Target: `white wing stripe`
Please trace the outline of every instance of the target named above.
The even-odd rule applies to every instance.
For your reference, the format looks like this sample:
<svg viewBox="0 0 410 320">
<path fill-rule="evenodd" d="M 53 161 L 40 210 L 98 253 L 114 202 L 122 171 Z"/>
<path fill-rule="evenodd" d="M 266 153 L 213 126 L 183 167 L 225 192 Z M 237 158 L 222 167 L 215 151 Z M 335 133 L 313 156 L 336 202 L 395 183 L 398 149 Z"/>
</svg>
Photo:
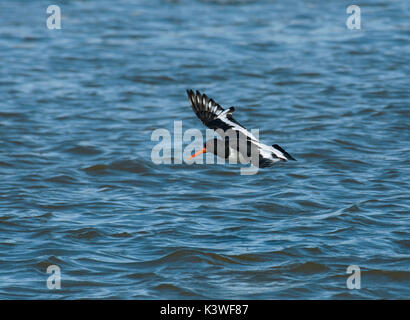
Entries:
<svg viewBox="0 0 410 320">
<path fill-rule="evenodd" d="M 229 125 L 233 127 L 233 129 L 243 133 L 244 135 L 248 137 L 252 140 L 256 142 L 258 142 L 258 139 L 251 133 L 244 128 L 229 120 L 226 116 L 228 110 L 227 110 L 219 116 L 218 117 L 219 119 L 223 121 Z"/>
</svg>

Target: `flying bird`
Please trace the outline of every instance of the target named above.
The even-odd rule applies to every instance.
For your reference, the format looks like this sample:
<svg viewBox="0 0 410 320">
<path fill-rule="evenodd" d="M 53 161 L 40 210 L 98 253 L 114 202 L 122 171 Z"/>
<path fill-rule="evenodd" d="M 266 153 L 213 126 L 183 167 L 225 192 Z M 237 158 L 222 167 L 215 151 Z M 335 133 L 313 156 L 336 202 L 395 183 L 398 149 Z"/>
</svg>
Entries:
<svg viewBox="0 0 410 320">
<path fill-rule="evenodd" d="M 269 146 L 262 143 L 250 132 L 243 126 L 236 121 L 232 116 L 235 109 L 233 106 L 225 110 L 216 102 L 205 94 L 201 94 L 199 91 L 187 90 L 187 94 L 194 112 L 204 125 L 211 129 L 216 130 L 223 140 L 215 138 L 211 140 L 206 141 L 203 148 L 187 159 L 189 160 L 201 154 L 208 152 L 212 153 L 221 158 L 231 161 L 239 161 L 244 164 L 249 162 L 253 165 L 261 168 L 271 166 L 277 162 L 290 160 L 297 161 L 293 157 L 277 144 Z M 234 139 L 231 138 L 235 135 Z"/>
</svg>

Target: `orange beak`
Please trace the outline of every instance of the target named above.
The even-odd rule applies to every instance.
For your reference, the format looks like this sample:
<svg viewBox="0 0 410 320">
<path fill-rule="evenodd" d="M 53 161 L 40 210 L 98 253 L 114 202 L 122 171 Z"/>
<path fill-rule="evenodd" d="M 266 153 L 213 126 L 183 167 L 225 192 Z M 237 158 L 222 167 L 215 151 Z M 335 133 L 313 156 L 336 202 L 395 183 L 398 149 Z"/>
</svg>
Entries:
<svg viewBox="0 0 410 320">
<path fill-rule="evenodd" d="M 206 153 L 207 152 L 206 148 L 203 148 L 203 149 L 197 152 L 187 159 L 188 160 L 190 160 L 195 157 L 203 153 Z"/>
</svg>

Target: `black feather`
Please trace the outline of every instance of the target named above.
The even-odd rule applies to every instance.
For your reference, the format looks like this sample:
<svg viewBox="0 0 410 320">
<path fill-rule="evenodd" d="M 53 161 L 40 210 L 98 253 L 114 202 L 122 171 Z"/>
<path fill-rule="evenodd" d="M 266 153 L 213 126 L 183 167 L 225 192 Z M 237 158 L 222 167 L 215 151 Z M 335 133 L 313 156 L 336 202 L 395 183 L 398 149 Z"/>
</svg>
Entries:
<svg viewBox="0 0 410 320">
<path fill-rule="evenodd" d="M 279 145 L 275 144 L 273 145 L 272 146 L 272 147 L 282 152 L 288 160 L 289 160 L 298 161 L 294 158 L 282 148 Z"/>
</svg>

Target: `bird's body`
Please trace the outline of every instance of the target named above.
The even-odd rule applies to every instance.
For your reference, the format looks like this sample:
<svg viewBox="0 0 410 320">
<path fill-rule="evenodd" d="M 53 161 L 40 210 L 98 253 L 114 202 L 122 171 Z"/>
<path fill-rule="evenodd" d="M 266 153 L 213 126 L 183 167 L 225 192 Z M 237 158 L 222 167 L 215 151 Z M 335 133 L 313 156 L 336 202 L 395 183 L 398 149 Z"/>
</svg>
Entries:
<svg viewBox="0 0 410 320">
<path fill-rule="evenodd" d="M 207 141 L 203 149 L 192 156 L 191 158 L 205 152 L 211 152 L 234 163 L 243 163 L 250 162 L 254 165 L 260 167 L 268 167 L 280 161 L 295 160 L 294 158 L 278 145 L 269 146 L 260 142 L 255 136 L 233 118 L 232 114 L 235 110 L 234 106 L 225 110 L 217 103 L 213 99 L 209 99 L 206 94 L 202 94 L 198 91 L 187 90 L 188 97 L 191 103 L 192 109 L 201 121 L 208 127 L 216 131 L 225 140 L 215 139 Z"/>
</svg>

